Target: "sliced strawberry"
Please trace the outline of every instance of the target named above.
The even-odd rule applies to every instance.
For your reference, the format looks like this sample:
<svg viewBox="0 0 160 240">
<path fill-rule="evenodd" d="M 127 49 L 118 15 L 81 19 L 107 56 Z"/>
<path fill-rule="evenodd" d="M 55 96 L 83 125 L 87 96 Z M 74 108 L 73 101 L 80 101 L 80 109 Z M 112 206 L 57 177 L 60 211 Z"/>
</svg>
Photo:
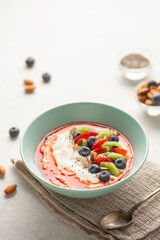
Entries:
<svg viewBox="0 0 160 240">
<path fill-rule="evenodd" d="M 101 162 L 113 162 L 113 161 L 110 157 L 104 156 L 100 156 L 96 157 L 93 163 L 99 165 L 100 165 Z"/>
<path fill-rule="evenodd" d="M 114 152 L 121 154 L 125 156 L 127 152 L 128 151 L 122 148 L 116 148 L 115 147 Z"/>
<path fill-rule="evenodd" d="M 92 136 L 96 136 L 99 134 L 97 132 L 89 131 L 85 133 L 83 133 L 79 135 L 75 138 L 75 143 L 79 143 L 77 142 L 81 139 L 86 139 L 87 141 L 88 137 Z"/>
<path fill-rule="evenodd" d="M 100 147 L 93 150 L 91 151 L 97 152 L 95 153 L 100 154 L 106 152 L 106 148 L 104 148 L 100 146 Z"/>
<path fill-rule="evenodd" d="M 99 139 L 93 144 L 92 149 L 92 150 L 96 149 L 100 147 L 101 147 L 101 146 L 105 141 L 106 143 L 106 139 Z"/>
</svg>

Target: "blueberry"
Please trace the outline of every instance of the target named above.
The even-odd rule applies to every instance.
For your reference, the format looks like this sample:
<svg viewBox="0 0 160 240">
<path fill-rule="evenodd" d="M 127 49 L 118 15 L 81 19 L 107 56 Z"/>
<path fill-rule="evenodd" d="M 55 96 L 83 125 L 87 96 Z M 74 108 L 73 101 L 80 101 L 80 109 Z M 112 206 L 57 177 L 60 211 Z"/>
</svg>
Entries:
<svg viewBox="0 0 160 240">
<path fill-rule="evenodd" d="M 149 81 L 148 84 L 148 88 L 152 86 L 158 86 L 158 83 L 157 82 L 152 80 L 153 81 Z"/>
<path fill-rule="evenodd" d="M 51 75 L 47 73 L 44 73 L 42 76 L 44 82 L 47 83 L 50 81 L 51 77 Z"/>
<path fill-rule="evenodd" d="M 99 165 L 95 164 L 93 164 L 88 168 L 90 169 L 88 169 L 90 173 L 96 173 L 100 172 L 100 168 Z"/>
<path fill-rule="evenodd" d="M 99 178 L 100 180 L 104 182 L 108 181 L 110 178 L 110 173 L 107 171 L 102 171 L 101 173 L 100 171 Z"/>
<path fill-rule="evenodd" d="M 32 58 L 30 56 L 27 60 L 26 58 L 26 63 L 27 67 L 31 68 L 34 64 L 35 62 L 36 61 Z"/>
<path fill-rule="evenodd" d="M 115 164 L 117 168 L 122 169 L 124 169 L 126 167 L 126 163 L 125 159 L 121 158 L 119 158 L 115 160 Z"/>
<path fill-rule="evenodd" d="M 90 149 L 88 147 L 84 146 L 83 146 L 79 148 L 78 152 L 81 156 L 86 157 L 90 155 Z"/>
<path fill-rule="evenodd" d="M 153 106 L 160 106 L 160 94 L 156 94 L 152 96 L 152 102 Z"/>
<path fill-rule="evenodd" d="M 9 133 L 12 138 L 13 138 L 17 137 L 20 131 L 18 128 L 14 127 L 13 127 L 9 129 Z"/>
<path fill-rule="evenodd" d="M 119 141 L 119 137 L 116 135 L 112 135 L 109 139 L 109 141 L 114 141 L 118 142 Z"/>
<path fill-rule="evenodd" d="M 74 139 L 82 133 L 83 132 L 77 131 L 73 134 L 73 139 Z"/>
<path fill-rule="evenodd" d="M 90 146 L 90 149 L 97 140 L 97 138 L 93 136 L 92 136 L 87 139 L 87 144 L 89 148 Z"/>
</svg>

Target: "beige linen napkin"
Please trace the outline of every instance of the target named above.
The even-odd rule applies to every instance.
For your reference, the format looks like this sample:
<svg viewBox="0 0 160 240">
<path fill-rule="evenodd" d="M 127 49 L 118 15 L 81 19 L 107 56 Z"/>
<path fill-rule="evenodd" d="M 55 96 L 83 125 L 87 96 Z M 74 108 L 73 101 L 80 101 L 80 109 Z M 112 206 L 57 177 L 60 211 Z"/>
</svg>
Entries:
<svg viewBox="0 0 160 240">
<path fill-rule="evenodd" d="M 79 199 L 69 198 L 58 194 L 50 190 L 43 186 L 30 174 L 21 160 L 12 160 L 16 169 L 31 186 L 39 198 L 48 208 L 52 212 L 58 217 L 64 221 L 76 227 L 88 236 L 98 240 L 136 240 L 140 239 L 151 240 L 160 240 L 160 193 L 154 196 L 140 207 L 135 213 L 133 223 L 125 228 L 113 230 L 103 230 L 100 225 L 100 220 L 108 213 L 122 209 L 123 210 L 128 210 L 143 197 L 147 195 L 159 187 L 160 179 L 160 166 L 154 163 L 147 161 L 139 172 L 127 183 L 119 189 L 114 192 L 104 196 L 92 199 Z"/>
</svg>

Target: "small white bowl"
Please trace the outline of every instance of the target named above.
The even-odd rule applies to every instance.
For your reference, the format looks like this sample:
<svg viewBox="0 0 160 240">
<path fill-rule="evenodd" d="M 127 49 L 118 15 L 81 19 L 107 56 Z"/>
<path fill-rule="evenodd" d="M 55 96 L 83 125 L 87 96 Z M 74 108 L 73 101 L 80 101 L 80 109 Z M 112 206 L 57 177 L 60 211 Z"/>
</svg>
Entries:
<svg viewBox="0 0 160 240">
<path fill-rule="evenodd" d="M 151 68 L 151 57 L 149 53 L 147 51 L 135 49 L 131 49 L 129 50 L 123 51 L 119 56 L 119 60 L 118 65 L 120 70 L 124 76 L 126 78 L 133 81 L 138 81 L 145 78 L 148 74 Z M 131 54 L 137 54 L 141 55 L 149 60 L 149 65 L 145 66 L 147 67 L 139 68 L 130 68 L 126 67 L 121 64 L 121 60 L 126 56 Z"/>
<path fill-rule="evenodd" d="M 134 98 L 138 104 L 142 109 L 142 110 L 148 114 L 148 115 L 153 116 L 159 116 L 160 114 L 160 106 L 153 106 L 147 105 L 139 101 L 137 97 L 137 89 L 144 83 L 142 82 L 138 84 L 134 90 Z"/>
</svg>

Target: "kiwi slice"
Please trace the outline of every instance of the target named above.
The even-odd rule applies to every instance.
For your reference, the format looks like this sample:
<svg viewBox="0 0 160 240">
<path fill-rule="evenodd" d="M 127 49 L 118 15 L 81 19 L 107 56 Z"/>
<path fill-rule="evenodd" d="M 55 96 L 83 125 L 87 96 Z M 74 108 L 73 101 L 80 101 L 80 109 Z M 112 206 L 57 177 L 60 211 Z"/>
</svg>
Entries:
<svg viewBox="0 0 160 240">
<path fill-rule="evenodd" d="M 112 133 L 108 131 L 104 131 L 102 132 L 95 137 L 98 139 L 100 139 L 105 137 L 106 136 L 108 138 L 110 138 L 111 134 Z"/>
<path fill-rule="evenodd" d="M 115 141 L 108 141 L 110 142 L 106 142 L 102 144 L 102 147 L 110 146 L 108 147 L 117 146 L 118 148 L 122 148 L 122 146 L 118 143 Z"/>
<path fill-rule="evenodd" d="M 114 163 L 105 162 L 101 162 L 100 165 L 100 167 L 104 167 L 108 168 L 109 171 L 112 175 L 119 176 L 120 172 L 119 170 Z"/>
<path fill-rule="evenodd" d="M 77 127 L 75 131 L 77 131 L 75 132 L 79 131 L 83 133 L 87 132 L 88 131 L 90 130 L 86 127 L 79 127 L 78 129 Z"/>
</svg>

